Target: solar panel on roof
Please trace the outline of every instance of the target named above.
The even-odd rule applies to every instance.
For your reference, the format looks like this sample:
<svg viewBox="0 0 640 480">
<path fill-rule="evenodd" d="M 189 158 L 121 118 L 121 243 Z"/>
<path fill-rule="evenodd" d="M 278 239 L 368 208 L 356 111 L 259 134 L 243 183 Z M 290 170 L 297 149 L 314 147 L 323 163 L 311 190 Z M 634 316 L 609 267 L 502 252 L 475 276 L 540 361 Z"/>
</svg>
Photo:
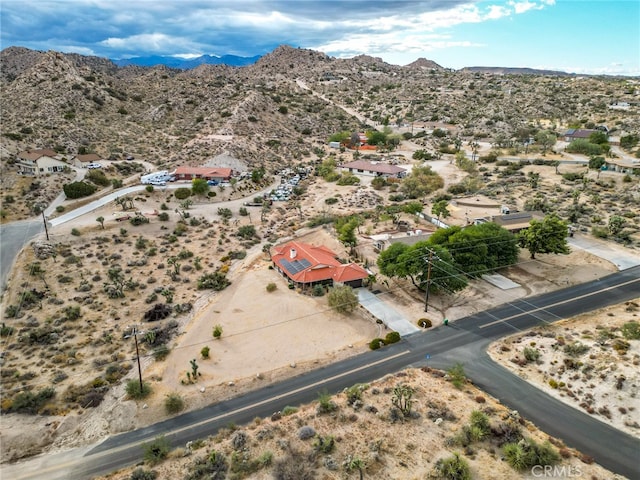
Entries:
<svg viewBox="0 0 640 480">
<path fill-rule="evenodd" d="M 299 260 L 295 260 L 291 262 L 283 258 L 280 262 L 285 269 L 292 275 L 294 275 L 307 268 L 312 265 L 308 260 L 303 258 Z"/>
</svg>

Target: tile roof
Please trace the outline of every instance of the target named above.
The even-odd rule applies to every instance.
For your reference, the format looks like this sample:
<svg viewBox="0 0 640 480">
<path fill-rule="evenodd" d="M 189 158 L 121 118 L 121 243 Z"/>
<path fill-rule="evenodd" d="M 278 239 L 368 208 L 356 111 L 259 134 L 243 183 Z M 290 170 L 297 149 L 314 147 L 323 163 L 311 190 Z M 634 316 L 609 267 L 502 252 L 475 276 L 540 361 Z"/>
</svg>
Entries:
<svg viewBox="0 0 640 480">
<path fill-rule="evenodd" d="M 396 174 L 407 171 L 406 169 L 397 166 L 384 163 L 374 163 L 362 160 L 357 160 L 341 165 L 342 168 L 347 168 L 366 171 L 377 172 L 387 174 Z"/>
<path fill-rule="evenodd" d="M 296 241 L 292 241 L 282 245 L 275 246 L 271 257 L 273 262 L 280 267 L 289 278 L 298 283 L 312 283 L 331 279 L 336 282 L 348 282 L 367 278 L 368 272 L 355 263 L 343 264 L 338 261 L 334 252 L 323 246 L 316 246 Z"/>
<path fill-rule="evenodd" d="M 98 161 L 102 159 L 98 154 L 94 153 L 90 153 L 88 154 L 80 154 L 76 156 L 77 160 L 83 163 L 90 162 L 88 163 Z"/>
<path fill-rule="evenodd" d="M 37 149 L 35 150 L 28 150 L 18 153 L 18 157 L 22 159 L 34 161 L 44 156 L 55 158 L 57 154 L 54 150 L 50 149 Z"/>
</svg>

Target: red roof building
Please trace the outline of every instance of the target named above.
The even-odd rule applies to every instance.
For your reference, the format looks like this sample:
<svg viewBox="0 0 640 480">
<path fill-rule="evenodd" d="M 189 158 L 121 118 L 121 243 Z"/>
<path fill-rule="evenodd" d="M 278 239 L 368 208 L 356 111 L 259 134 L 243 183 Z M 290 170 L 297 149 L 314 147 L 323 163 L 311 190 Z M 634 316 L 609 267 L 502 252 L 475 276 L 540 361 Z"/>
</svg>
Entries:
<svg viewBox="0 0 640 480">
<path fill-rule="evenodd" d="M 232 175 L 232 169 L 228 168 L 204 167 L 194 167 L 183 166 L 177 167 L 173 174 L 177 180 L 191 180 L 195 178 L 202 178 L 208 180 L 228 181 Z"/>
<path fill-rule="evenodd" d="M 271 257 L 275 268 L 297 286 L 303 287 L 318 284 L 332 285 L 336 282 L 354 287 L 360 287 L 368 276 L 368 272 L 355 263 L 343 264 L 337 259 L 337 255 L 329 249 L 323 246 L 316 246 L 295 241 L 291 241 L 285 244 L 273 247 Z"/>
</svg>

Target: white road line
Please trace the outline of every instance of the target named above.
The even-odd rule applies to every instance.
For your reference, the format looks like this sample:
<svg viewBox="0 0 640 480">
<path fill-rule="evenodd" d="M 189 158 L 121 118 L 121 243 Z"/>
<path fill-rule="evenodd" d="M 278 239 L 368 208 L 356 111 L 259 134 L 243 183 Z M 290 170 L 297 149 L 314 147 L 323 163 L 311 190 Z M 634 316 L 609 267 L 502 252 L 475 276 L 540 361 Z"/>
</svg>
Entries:
<svg viewBox="0 0 640 480">
<path fill-rule="evenodd" d="M 520 317 L 549 309 L 559 305 L 565 304 L 573 301 L 578 300 L 604 292 L 615 289 L 630 284 L 640 282 L 640 278 L 635 278 L 637 279 L 630 280 L 624 283 L 615 285 L 590 293 L 586 294 L 566 300 L 542 307 L 541 307 L 514 315 L 485 324 L 479 326 L 480 329 L 484 328 Z"/>
</svg>

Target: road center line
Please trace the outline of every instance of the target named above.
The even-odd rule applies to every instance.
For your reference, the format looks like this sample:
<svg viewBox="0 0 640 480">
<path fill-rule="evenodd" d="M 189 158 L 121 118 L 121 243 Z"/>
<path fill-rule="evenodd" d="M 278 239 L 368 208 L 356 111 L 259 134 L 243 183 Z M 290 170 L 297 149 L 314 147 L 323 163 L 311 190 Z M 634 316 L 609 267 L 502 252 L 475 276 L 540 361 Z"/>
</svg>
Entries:
<svg viewBox="0 0 640 480">
<path fill-rule="evenodd" d="M 303 386 L 246 406 L 208 418 L 199 422 L 190 424 L 183 427 L 166 432 L 166 434 L 176 434 L 195 427 L 204 425 L 211 422 L 229 417 L 254 408 L 289 396 L 318 386 L 322 384 L 374 366 L 381 364 L 410 353 L 409 349 L 396 354 L 341 373 L 318 381 L 311 384 Z M 89 455 L 90 457 L 108 455 L 121 451 L 128 450 L 134 446 L 141 445 L 150 441 L 148 440 L 141 440 L 107 450 L 100 453 Z"/>
<path fill-rule="evenodd" d="M 520 317 L 533 314 L 539 311 L 547 310 L 556 306 L 564 304 L 592 296 L 610 290 L 616 289 L 623 286 L 638 282 L 640 282 L 640 278 L 636 278 L 623 283 L 612 286 L 589 293 L 542 307 L 540 307 L 508 317 L 490 322 L 479 326 L 480 329 L 511 320 Z"/>
</svg>

